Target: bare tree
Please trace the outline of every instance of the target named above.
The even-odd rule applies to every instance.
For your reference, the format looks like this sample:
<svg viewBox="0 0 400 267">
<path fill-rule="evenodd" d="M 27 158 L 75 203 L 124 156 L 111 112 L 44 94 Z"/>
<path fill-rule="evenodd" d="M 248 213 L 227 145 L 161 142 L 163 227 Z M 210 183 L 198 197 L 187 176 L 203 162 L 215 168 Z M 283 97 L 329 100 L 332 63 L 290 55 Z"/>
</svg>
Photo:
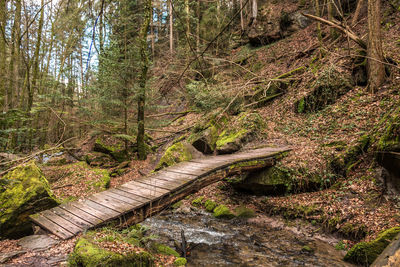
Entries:
<svg viewBox="0 0 400 267">
<path fill-rule="evenodd" d="M 384 59 L 383 54 L 381 35 L 380 15 L 381 5 L 381 0 L 368 0 L 368 46 L 367 50 L 368 60 L 368 64 L 369 90 L 372 92 L 376 91 L 383 83 L 385 79 Z"/>
</svg>

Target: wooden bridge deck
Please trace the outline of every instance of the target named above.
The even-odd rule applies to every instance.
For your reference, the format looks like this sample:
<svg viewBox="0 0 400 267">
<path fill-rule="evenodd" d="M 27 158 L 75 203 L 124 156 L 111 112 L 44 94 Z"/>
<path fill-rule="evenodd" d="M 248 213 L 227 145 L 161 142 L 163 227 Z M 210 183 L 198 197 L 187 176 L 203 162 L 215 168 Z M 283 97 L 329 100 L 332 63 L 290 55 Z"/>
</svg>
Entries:
<svg viewBox="0 0 400 267">
<path fill-rule="evenodd" d="M 282 153 L 291 150 L 285 147 L 277 148 L 263 148 L 235 154 L 208 157 L 180 163 L 145 177 L 131 181 L 122 185 L 93 195 L 85 199 L 62 204 L 57 207 L 30 216 L 34 223 L 63 239 L 68 239 L 85 230 L 99 226 L 119 218 L 121 223 L 130 224 L 139 222 L 190 194 L 231 174 L 258 169 L 274 165 L 277 157 Z"/>
</svg>

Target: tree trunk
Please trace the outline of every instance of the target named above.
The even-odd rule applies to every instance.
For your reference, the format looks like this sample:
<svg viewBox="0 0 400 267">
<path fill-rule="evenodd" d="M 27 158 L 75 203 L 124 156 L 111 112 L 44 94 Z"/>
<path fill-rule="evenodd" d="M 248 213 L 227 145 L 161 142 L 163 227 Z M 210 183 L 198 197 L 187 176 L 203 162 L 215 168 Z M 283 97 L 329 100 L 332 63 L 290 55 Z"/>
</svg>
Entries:
<svg viewBox="0 0 400 267">
<path fill-rule="evenodd" d="M 169 0 L 168 3 L 169 3 L 168 7 L 169 5 L 169 36 L 170 54 L 172 55 L 174 50 L 173 49 L 173 15 L 172 4 L 172 0 Z"/>
<path fill-rule="evenodd" d="M 363 9 L 364 4 L 364 0 L 358 0 L 356 10 L 354 13 L 354 16 L 352 22 L 351 20 L 351 25 L 354 26 L 358 22 L 358 18 L 360 15 L 362 7 Z"/>
<path fill-rule="evenodd" d="M 197 4 L 196 11 L 197 19 L 196 36 L 196 52 L 199 53 L 200 51 L 200 31 L 201 13 L 201 5 L 200 1 L 202 0 L 197 0 Z"/>
<path fill-rule="evenodd" d="M 4 111 L 5 107 L 6 107 L 4 98 L 6 94 L 6 57 L 7 59 L 6 50 L 6 41 L 5 36 L 7 19 L 6 17 L 7 11 L 7 7 L 6 2 L 8 1 L 0 1 L 0 21 L 1 25 L 0 34 L 0 97 L 1 95 L 0 102 L 0 111 Z"/>
<path fill-rule="evenodd" d="M 243 8 L 243 0 L 239 0 L 240 2 L 240 15 L 241 29 L 243 33 L 244 30 L 244 23 Z"/>
<path fill-rule="evenodd" d="M 139 80 L 138 108 L 138 131 L 137 138 L 138 158 L 141 160 L 146 160 L 147 156 L 146 146 L 144 138 L 145 133 L 144 124 L 144 113 L 146 93 L 146 84 L 149 61 L 147 53 L 147 35 L 150 23 L 151 17 L 151 8 L 152 0 L 146 0 L 144 4 L 145 4 L 144 13 L 145 11 L 143 23 L 141 28 L 139 37 L 140 45 L 141 69 Z M 172 5 L 170 1 L 170 11 L 172 11 Z"/>
<path fill-rule="evenodd" d="M 253 0 L 252 3 L 252 11 L 251 13 L 252 23 L 255 23 L 257 18 L 258 8 L 257 4 L 257 0 Z"/>
<path fill-rule="evenodd" d="M 368 29 L 369 33 L 368 40 L 368 47 L 367 51 L 368 57 L 368 67 L 369 89 L 372 92 L 376 91 L 383 83 L 385 79 L 384 59 L 383 55 L 380 24 L 380 20 L 381 0 L 368 0 Z"/>
</svg>

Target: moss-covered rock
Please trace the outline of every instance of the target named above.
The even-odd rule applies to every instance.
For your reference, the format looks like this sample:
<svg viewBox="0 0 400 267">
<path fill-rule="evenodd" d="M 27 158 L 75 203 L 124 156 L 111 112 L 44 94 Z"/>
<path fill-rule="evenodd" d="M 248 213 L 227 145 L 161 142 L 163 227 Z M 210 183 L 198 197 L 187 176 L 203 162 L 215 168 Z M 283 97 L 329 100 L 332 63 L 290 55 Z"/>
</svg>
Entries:
<svg viewBox="0 0 400 267">
<path fill-rule="evenodd" d="M 152 246 L 153 250 L 158 254 L 168 255 L 178 257 L 180 256 L 179 253 L 170 247 L 166 245 L 158 243 L 153 243 Z"/>
<path fill-rule="evenodd" d="M 214 209 L 213 216 L 217 218 L 227 219 L 231 219 L 235 217 L 235 215 L 229 208 L 224 205 L 221 204 Z"/>
<path fill-rule="evenodd" d="M 245 176 L 244 180 L 233 183 L 233 186 L 238 189 L 253 193 L 259 195 L 279 195 L 284 194 L 291 191 L 295 185 L 289 170 L 281 167 L 274 166 L 263 170 L 251 173 Z"/>
<path fill-rule="evenodd" d="M 204 204 L 205 209 L 209 212 L 213 212 L 216 207 L 217 207 L 217 203 L 212 200 L 207 200 Z"/>
<path fill-rule="evenodd" d="M 93 151 L 102 153 L 110 155 L 113 159 L 119 162 L 123 162 L 128 160 L 129 158 L 129 153 L 125 148 L 125 144 L 123 140 L 110 136 L 101 136 L 97 137 L 94 144 Z"/>
<path fill-rule="evenodd" d="M 192 201 L 191 204 L 196 207 L 199 207 L 203 205 L 204 197 L 205 196 L 201 196 L 197 198 Z"/>
<path fill-rule="evenodd" d="M 35 163 L 32 161 L 19 167 L 0 178 L 0 238 L 17 238 L 32 232 L 32 225 L 29 219 L 29 216 L 40 211 L 51 208 L 58 205 L 58 202 L 53 194 L 47 181 L 42 172 Z"/>
<path fill-rule="evenodd" d="M 382 232 L 375 240 L 368 242 L 361 242 L 352 247 L 347 253 L 344 258 L 347 261 L 359 264 L 364 264 L 362 265 L 371 264 L 379 256 L 390 242 L 400 231 L 400 227 L 394 227 Z"/>
<path fill-rule="evenodd" d="M 187 260 L 185 258 L 181 257 L 177 258 L 174 262 L 174 266 L 185 266 L 187 264 Z"/>
<path fill-rule="evenodd" d="M 212 154 L 214 151 L 216 147 L 216 143 L 218 136 L 218 130 L 219 132 L 217 125 L 210 123 L 209 126 L 204 129 L 201 128 L 203 127 L 197 128 L 197 131 L 194 131 L 187 139 L 190 144 L 199 151 L 205 154 Z"/>
<path fill-rule="evenodd" d="M 238 206 L 240 207 L 235 208 L 235 213 L 237 217 L 244 218 L 250 218 L 255 217 L 255 211 L 249 208 L 242 206 Z"/>
<path fill-rule="evenodd" d="M 91 165 L 89 166 L 108 167 L 114 167 L 118 165 L 118 164 L 110 155 L 99 152 L 91 152 L 87 154 L 86 154 L 84 158 L 87 164 Z"/>
<path fill-rule="evenodd" d="M 332 158 L 328 163 L 328 167 L 333 171 L 338 174 L 345 176 L 359 161 L 360 157 L 363 153 L 366 153 L 370 145 L 371 141 L 371 137 L 368 135 L 364 135 L 360 137 L 360 138 L 354 146 L 349 146 L 346 150 Z"/>
<path fill-rule="evenodd" d="M 70 266 L 86 266 L 84 267 L 111 266 L 115 267 L 124 266 L 135 266 L 139 267 L 154 266 L 154 259 L 152 255 L 147 252 L 131 253 L 124 255 L 109 251 L 101 248 L 96 245 L 88 239 L 81 237 L 76 244 L 73 252 L 70 256 L 68 262 Z"/>
<path fill-rule="evenodd" d="M 183 141 L 174 144 L 167 148 L 167 149 L 164 154 L 161 158 L 155 169 L 156 171 L 161 169 L 165 167 L 168 167 L 180 162 L 192 160 L 195 152 L 195 149 L 189 144 Z"/>
<path fill-rule="evenodd" d="M 326 106 L 335 103 L 337 99 L 346 93 L 353 88 L 352 83 L 352 79 L 349 75 L 341 73 L 334 68 L 329 68 L 325 69 L 312 85 L 313 89 L 309 94 L 299 99 L 295 104 L 295 111 L 299 113 L 314 112 L 322 109 Z"/>
<path fill-rule="evenodd" d="M 400 108 L 393 112 L 387 120 L 385 131 L 384 133 L 379 140 L 377 149 L 380 151 L 400 151 Z"/>
</svg>

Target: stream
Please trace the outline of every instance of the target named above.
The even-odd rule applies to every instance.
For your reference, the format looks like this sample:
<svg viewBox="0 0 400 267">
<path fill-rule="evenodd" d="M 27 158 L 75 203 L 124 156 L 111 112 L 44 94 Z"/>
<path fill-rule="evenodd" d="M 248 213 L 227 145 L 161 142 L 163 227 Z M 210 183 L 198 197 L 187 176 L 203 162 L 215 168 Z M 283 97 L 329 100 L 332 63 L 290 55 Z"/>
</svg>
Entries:
<svg viewBox="0 0 400 267">
<path fill-rule="evenodd" d="M 241 219 L 223 220 L 214 218 L 208 213 L 201 210 L 191 211 L 181 209 L 176 212 L 166 211 L 159 215 L 147 219 L 141 224 L 150 227 L 151 234 L 157 235 L 162 243 L 174 247 L 174 239 L 181 243 L 181 231 L 183 230 L 187 241 L 191 249 L 188 258 L 188 266 L 353 266 L 341 260 L 343 256 L 342 252 L 335 249 L 333 245 L 339 241 L 332 237 L 319 235 L 301 227 L 289 227 L 279 219 L 265 216 L 248 219 Z"/>
</svg>

